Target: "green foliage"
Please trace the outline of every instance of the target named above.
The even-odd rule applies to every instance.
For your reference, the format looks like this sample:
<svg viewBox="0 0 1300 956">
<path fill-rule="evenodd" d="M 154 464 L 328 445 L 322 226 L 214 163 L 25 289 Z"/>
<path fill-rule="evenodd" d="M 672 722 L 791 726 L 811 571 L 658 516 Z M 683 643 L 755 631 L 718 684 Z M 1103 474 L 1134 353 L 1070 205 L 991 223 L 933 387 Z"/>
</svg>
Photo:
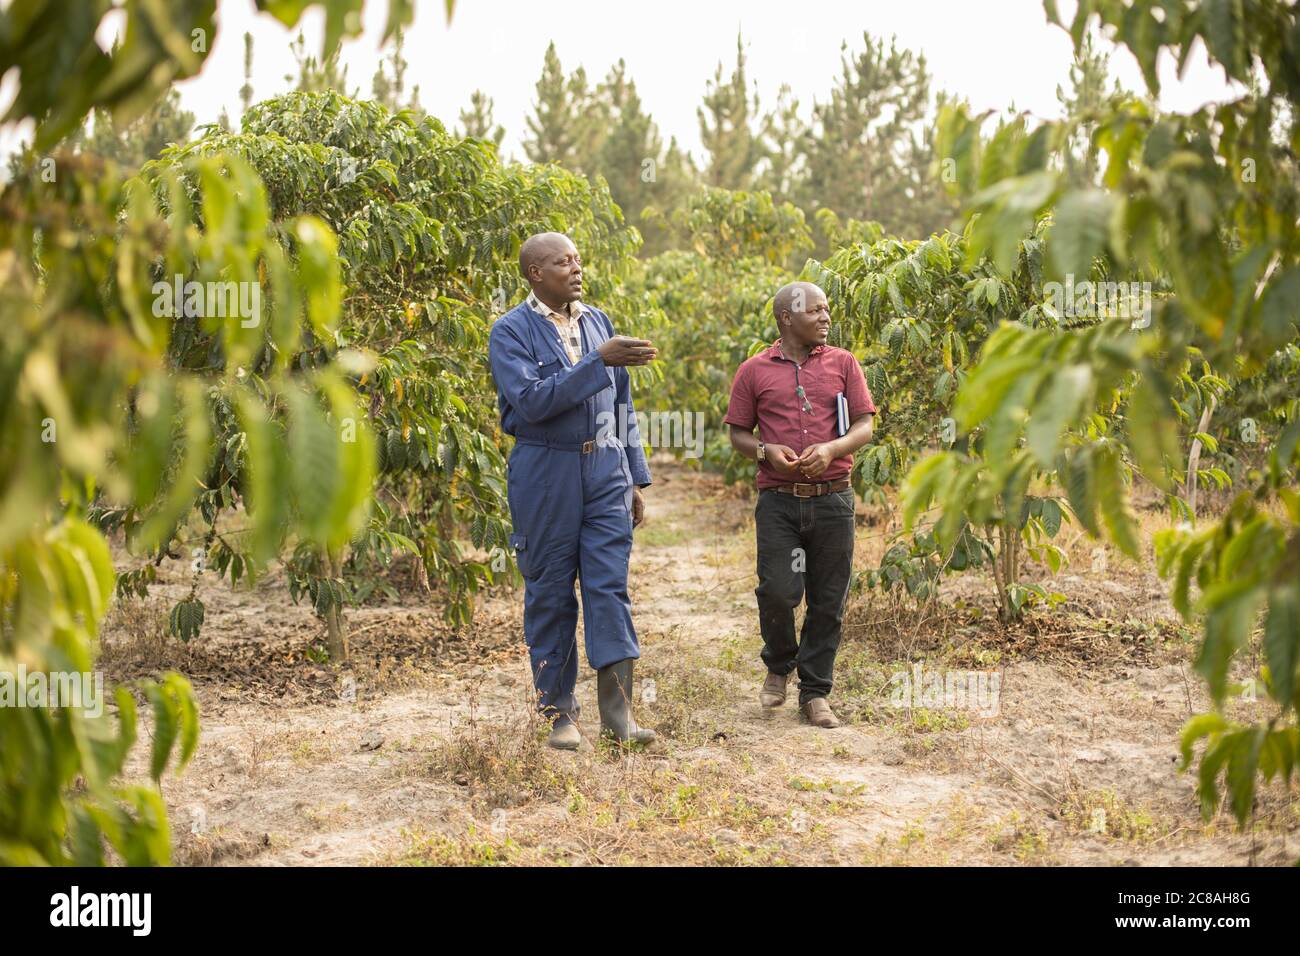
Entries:
<svg viewBox="0 0 1300 956">
<path fill-rule="evenodd" d="M 0 584 L 0 691 L 5 698 L 0 715 L 0 862 L 9 865 L 100 864 L 107 844 L 128 864 L 165 863 L 171 853 L 165 812 L 159 792 L 146 786 L 124 786 L 115 782 L 136 739 L 136 701 L 126 688 L 116 689 L 116 718 L 104 712 L 108 702 L 95 690 L 91 640 L 113 594 L 114 574 L 107 544 L 95 529 L 71 516 L 56 524 L 12 542 L 0 554 L 4 571 Z M 137 689 L 150 700 L 154 729 L 151 779 L 159 781 L 176 744 L 179 769 L 189 762 L 197 742 L 198 720 L 190 684 L 177 674 L 167 674 L 158 682 L 141 682 Z M 48 697 L 20 701 L 18 683 L 24 674 L 42 676 Z M 71 679 L 81 682 L 71 698 L 54 699 L 55 688 Z"/>
<path fill-rule="evenodd" d="M 786 264 L 811 248 L 810 234 L 801 211 L 788 202 L 777 204 L 767 192 L 735 192 L 717 188 L 705 188 L 689 197 L 685 205 L 674 214 L 673 221 L 682 245 L 703 257 L 722 262 L 740 259 L 759 259 L 775 265 Z"/>
<path fill-rule="evenodd" d="M 926 601 L 937 597 L 943 574 L 949 571 L 961 571 L 986 565 L 986 545 L 966 527 L 947 553 L 942 552 L 933 529 L 918 530 L 891 544 L 882 557 L 879 567 L 867 570 L 862 578 L 865 586 L 879 589 L 887 593 L 905 591 L 909 597 L 917 601 Z"/>
<path fill-rule="evenodd" d="M 734 368 L 776 336 L 769 302 L 813 244 L 804 213 L 813 210 L 830 254 L 801 273 L 826 288 L 836 320 L 831 341 L 855 352 L 882 411 L 875 443 L 856 458 L 852 482 L 870 500 L 898 485 L 907 526 L 865 583 L 919 601 L 933 598 L 945 573 L 990 567 L 1004 622 L 1062 597 L 1022 577 L 1024 556 L 1057 573 L 1065 559 L 1055 540 L 1068 520 L 1137 559 L 1143 547 L 1129 489 L 1141 481 L 1162 491 L 1176 522 L 1154 544 L 1178 613 L 1205 626 L 1197 664 L 1217 708 L 1188 722 L 1181 744 L 1185 768 L 1201 744 L 1199 799 L 1209 815 L 1224 797 L 1239 821 L 1250 816 L 1256 779 L 1289 781 L 1300 751 L 1300 500 L 1299 175 L 1300 40 L 1295 5 L 1276 0 L 1081 0 L 1069 26 L 1077 57 L 1064 120 L 1034 125 L 1020 115 L 989 123 L 939 96 L 940 122 L 924 122 L 932 101 L 924 59 L 867 37 L 806 122 L 788 93 L 760 120 L 739 57 L 729 84 L 719 68 L 700 115 L 712 183 L 769 191 L 698 190 L 689 157 L 661 138 L 621 60 L 595 87 L 548 50 L 526 152 L 540 167 L 501 163 L 488 101 L 475 97 L 459 138 L 405 102 L 400 34 L 413 4 L 391 2 L 385 35 L 400 39 L 371 104 L 348 99 L 336 44 L 361 28 L 355 0 L 259 0 L 258 6 L 292 27 L 309 6 L 325 7 L 325 44 L 318 60 L 298 42 L 299 92 L 247 107 L 238 134 L 216 126 L 125 177 L 113 159 L 136 166 L 189 125 L 159 95 L 200 68 L 215 38 L 212 0 L 126 4 L 124 42 L 105 54 L 94 38 L 112 4 L 17 0 L 0 12 L 0 73 L 19 77 L 8 121 L 35 120 L 35 151 L 17 160 L 0 209 L 0 671 L 90 672 L 98 623 L 111 599 L 146 593 L 160 561 L 197 538 L 194 587 L 170 612 L 169 631 L 182 641 L 202 634 L 197 578 L 207 567 L 237 586 L 284 554 L 293 599 L 307 598 L 329 626 L 331 658 L 346 651 L 343 609 L 392 591 L 382 575 L 397 555 L 414 555 L 455 622 L 467 622 L 480 588 L 508 579 L 504 457 L 485 349 L 490 322 L 525 294 L 514 260 L 525 235 L 554 228 L 572 236 L 589 264 L 588 293 L 628 332 L 654 338 L 664 361 L 635 373 L 640 410 L 704 411 L 708 460 L 733 479 L 753 472 L 729 447 L 721 421 Z M 116 783 L 136 735 L 136 695 L 118 687 L 114 716 L 81 707 L 0 707 L 0 862 L 102 863 L 105 845 L 127 863 L 167 862 L 168 826 L 157 789 Z M 1150 99 L 1105 89 L 1105 62 L 1090 46 L 1099 23 L 1136 56 L 1153 95 L 1162 51 L 1182 65 L 1198 42 L 1249 94 L 1184 115 L 1160 115 Z M 181 676 L 136 686 L 153 713 L 151 779 L 191 759 L 199 730 L 193 695 Z M 1258 643 L 1270 713 L 1254 724 L 1227 717 L 1234 664 Z M 1236 494 L 1218 520 L 1197 528 L 1193 482 Z M 210 308 L 206 289 L 258 290 L 256 314 Z M 1138 323 L 1105 288 L 1116 280 L 1140 285 L 1148 307 Z M 44 155 L 94 113 L 97 123 L 81 154 Z M 115 574 L 104 535 L 112 533 L 142 565 Z M 965 230 L 902 241 L 944 225 L 958 200 L 966 205 Z M 637 263 L 640 228 L 654 256 Z"/>
<path fill-rule="evenodd" d="M 863 33 L 861 50 L 842 49 L 840 72 L 826 100 L 814 104 L 804 160 L 805 174 L 795 190 L 804 204 L 834 209 L 841 216 L 884 222 L 893 234 L 911 238 L 927 235 L 947 225 L 954 211 L 933 168 L 936 153 L 926 116 L 931 107 L 930 78 L 924 57 Z"/>
<path fill-rule="evenodd" d="M 261 475 L 251 537 L 269 552 L 278 534 L 291 532 L 322 545 L 348 539 L 364 521 L 374 454 L 365 440 L 340 441 L 333 428 L 348 417 L 365 427 L 326 355 L 289 370 L 300 340 L 334 342 L 341 292 L 334 233 L 310 214 L 270 223 L 266 192 L 246 162 L 213 153 L 126 180 L 112 162 L 68 152 L 43 156 L 96 109 L 123 127 L 150 109 L 174 80 L 196 74 L 215 39 L 213 2 L 127 4 L 19 0 L 0 11 L 0 74 L 17 70 L 17 88 L 5 121 L 36 120 L 35 144 L 0 196 L 0 671 L 7 678 L 20 666 L 51 681 L 93 673 L 93 639 L 115 589 L 139 593 L 152 575 L 142 571 L 115 576 L 107 541 L 85 518 L 125 531 L 128 549 L 164 551 L 196 504 L 214 537 L 217 513 L 243 495 L 245 473 Z M 188 681 L 171 673 L 136 688 L 150 703 L 153 720 L 149 787 L 117 783 L 136 737 L 137 704 L 127 687 L 115 691 L 116 715 L 101 713 L 84 699 L 0 707 L 0 862 L 25 864 L 101 864 L 107 846 L 127 865 L 167 863 L 170 844 L 165 808 L 156 785 L 175 753 L 178 771 L 191 759 L 198 740 L 198 713 Z M 328 496 L 307 492 L 303 481 L 283 528 L 275 528 L 272 505 L 293 482 L 288 445 L 327 434 L 333 451 Z M 201 290 L 257 289 L 268 308 L 243 316 L 210 307 L 202 290 L 175 312 L 174 280 Z M 361 25 L 350 1 L 326 6 L 326 50 Z M 248 440 L 228 427 L 237 409 L 266 409 L 268 427 Z M 106 54 L 95 38 L 110 10 L 124 16 L 123 42 Z M 196 634 L 203 610 L 190 599 L 171 618 L 177 633 Z M 291 26 L 314 3 L 263 1 L 260 6 Z M 410 3 L 393 2 L 388 32 L 411 20 Z M 270 409 L 295 403 L 286 428 L 270 425 Z M 58 175 L 40 175 L 49 158 Z"/>
<path fill-rule="evenodd" d="M 296 263 L 267 241 L 265 197 L 245 163 L 227 156 L 197 160 L 185 167 L 190 189 L 179 176 L 159 177 L 153 191 L 140 179 L 80 178 L 76 157 L 63 159 L 65 175 L 50 184 L 33 175 L 10 184 L 3 195 L 5 271 L 3 464 L 0 468 L 0 552 L 7 595 L 0 627 L 0 657 L 46 671 L 89 670 L 89 640 L 116 585 L 139 593 L 150 577 L 142 571 L 117 580 L 103 538 L 76 516 L 86 513 L 125 531 L 128 549 L 165 551 L 196 503 L 209 522 L 240 493 L 245 464 L 257 473 L 268 459 L 290 460 L 285 446 L 312 428 L 337 448 L 338 492 L 295 509 L 291 524 L 300 535 L 325 541 L 346 537 L 363 517 L 369 479 L 365 444 L 343 448 L 321 410 L 304 411 L 286 432 L 235 444 L 223 430 L 231 407 L 322 390 L 334 417 L 359 416 L 325 367 L 295 379 L 282 359 L 303 322 L 324 335 L 336 320 L 338 273 L 312 263 L 330 261 L 333 234 L 312 219 L 290 224 Z M 76 816 L 83 859 L 93 825 L 129 860 L 166 860 L 165 822 L 155 795 L 99 790 L 94 812 L 42 805 L 50 821 Z M 264 283 L 274 309 L 246 328 L 236 316 L 189 316 L 175 323 L 157 305 L 171 302 L 174 274 L 196 281 Z M 69 724 L 63 738 L 51 731 L 51 743 L 82 732 L 76 710 L 48 712 L 3 710 L 6 741 L 26 737 L 16 722 L 38 720 Z M 155 722 L 166 720 L 166 706 L 189 712 L 194 704 L 183 681 L 170 679 L 168 696 L 154 696 Z M 172 613 L 172 630 L 185 639 L 199 632 L 203 607 L 190 599 Z M 61 782 L 67 783 L 88 758 L 49 756 Z M 9 817 L 2 824 L 6 840 L 30 841 L 29 820 Z M 105 781 L 119 768 L 131 736 L 122 716 L 121 754 L 101 762 Z M 133 804 L 135 815 L 111 810 L 113 798 Z M 283 497 L 273 481 L 262 494 L 263 501 Z M 214 364 L 214 355 L 258 370 Z M 33 850 L 54 861 L 52 843 Z M 64 535 L 77 550 L 60 547 Z"/>
<path fill-rule="evenodd" d="M 805 272 L 827 289 L 835 314 L 843 316 L 832 338 L 863 357 L 865 375 L 881 414 L 873 445 L 859 456 L 852 474 L 856 489 L 866 500 L 884 500 L 883 487 L 898 484 L 917 454 L 934 447 L 946 449 L 919 464 L 903 488 L 904 513 L 909 525 L 935 503 L 943 512 L 933 530 L 900 537 L 868 582 L 886 585 L 905 579 L 912 596 L 930 598 L 942 573 L 982 566 L 986 557 L 992 561 L 999 610 L 1004 620 L 1016 620 L 1031 597 L 1048 597 L 1020 583 L 1022 549 L 1056 573 L 1063 565 L 1063 553 L 1052 542 L 1065 515 L 1054 498 L 1029 494 L 1031 488 L 1055 481 L 1060 435 L 1031 434 L 1028 451 L 1016 451 L 1016 421 L 1028 404 L 1046 402 L 1058 419 L 1089 399 L 1092 382 L 1074 371 L 1048 379 L 1038 378 L 1042 352 L 1062 348 L 1071 335 L 1041 292 L 1044 225 L 1020 243 L 1011 273 L 1003 273 L 987 258 L 968 262 L 965 237 L 945 233 L 909 243 L 868 230 L 866 239 L 840 248 L 824 265 L 813 262 Z M 904 554 L 914 573 L 921 560 L 936 578 L 898 570 Z M 1080 335 L 1099 337 L 1101 326 L 1089 319 Z M 1005 407 L 1006 419 L 990 424 L 990 409 Z M 968 382 L 976 374 L 983 376 L 978 386 Z"/>
<path fill-rule="evenodd" d="M 196 598 L 190 597 L 178 602 L 172 609 L 169 616 L 169 633 L 183 641 L 188 641 L 197 636 L 202 628 L 205 612 L 205 608 L 202 602 Z"/>
<path fill-rule="evenodd" d="M 1058 346 L 1034 350 L 1039 369 L 1025 371 L 1040 383 L 1076 365 L 1088 368 L 1092 395 L 1074 410 L 1022 399 L 1020 376 L 999 395 L 987 394 L 1026 350 L 1036 348 L 1032 333 L 1014 333 L 1015 349 L 987 349 L 958 397 L 968 425 L 1007 430 L 1009 449 L 1022 426 L 1048 451 L 1058 435 L 1087 422 L 1125 371 L 1134 373 L 1123 435 L 1091 441 L 1070 453 L 1064 476 L 1074 512 L 1088 530 L 1102 532 L 1128 554 L 1140 551 L 1124 488 L 1125 459 L 1131 458 L 1146 479 L 1169 491 L 1178 428 L 1194 409 L 1234 381 L 1246 382 L 1245 402 L 1267 369 L 1284 372 L 1298 335 L 1294 307 L 1300 264 L 1300 190 L 1294 158 L 1300 143 L 1300 24 L 1294 4 L 1265 0 L 1250 4 L 1172 0 L 1080 0 L 1069 29 L 1077 49 L 1098 21 L 1136 57 L 1152 95 L 1159 91 L 1156 61 L 1167 52 L 1180 67 L 1200 41 L 1228 77 L 1252 88 L 1244 96 L 1179 115 L 1156 115 L 1149 104 L 1119 95 L 1098 111 L 1092 140 L 1106 156 L 1099 185 L 1081 180 L 1061 157 L 1076 129 L 1072 121 L 1045 123 L 1031 130 L 1022 119 L 1004 123 L 984 141 L 979 119 L 952 108 L 940 119 L 940 149 L 960 170 L 955 186 L 972 214 L 969 257 L 987 254 L 1002 269 L 1014 262 L 1019 241 L 1041 214 L 1055 210 L 1046 258 L 1054 275 L 1085 275 L 1096 260 L 1111 274 L 1168 276 L 1168 285 L 1141 334 L 1072 333 Z M 1184 740 L 1185 766 L 1198 739 L 1207 738 L 1200 765 L 1202 807 L 1208 815 L 1219 803 L 1218 778 L 1224 774 L 1233 813 L 1243 824 L 1251 813 L 1256 778 L 1290 780 L 1297 754 L 1295 686 L 1300 637 L 1294 614 L 1300 587 L 1300 501 L 1295 470 L 1300 431 L 1292 401 L 1273 402 L 1267 464 L 1242 476 L 1249 484 L 1219 520 L 1201 529 L 1171 528 L 1157 538 L 1158 569 L 1173 580 L 1175 606 L 1185 617 L 1203 620 L 1204 640 L 1197 662 L 1217 706 L 1224 704 L 1231 663 L 1252 642 L 1261 618 L 1268 668 L 1262 676 L 1275 712 L 1265 723 L 1237 723 L 1218 711 L 1189 721 Z M 1047 0 L 1048 16 L 1060 23 L 1054 0 Z"/>
<path fill-rule="evenodd" d="M 35 119 L 38 124 L 33 149 L 42 154 L 77 128 L 92 109 L 110 109 L 115 123 L 127 124 L 151 108 L 176 81 L 197 75 L 215 42 L 215 0 L 175 0 L 126 5 L 123 42 L 106 54 L 98 44 L 95 36 L 106 15 L 119 6 L 107 0 L 19 0 L 0 11 L 0 76 L 16 67 L 20 73 L 17 94 L 4 120 Z M 361 30 L 360 4 L 352 0 L 257 0 L 257 6 L 291 28 L 308 7 L 325 7 L 324 56 L 335 51 L 343 35 L 356 36 Z M 414 6 L 407 0 L 390 0 L 385 38 L 411 22 Z M 455 0 L 448 0 L 448 14 Z"/>
<path fill-rule="evenodd" d="M 616 282 L 629 265 L 637 242 L 605 190 L 557 167 L 503 166 L 490 145 L 449 135 L 436 119 L 326 92 L 289 94 L 251 108 L 238 135 L 213 131 L 149 168 L 159 180 L 204 157 L 239 154 L 257 171 L 269 202 L 268 235 L 295 253 L 298 222 L 319 223 L 338 238 L 337 253 L 298 259 L 322 275 L 339 270 L 341 317 L 335 328 L 303 327 L 297 347 L 280 356 L 262 355 L 245 370 L 261 395 L 265 364 L 277 361 L 308 369 L 335 357 L 345 376 L 332 375 L 319 387 L 331 425 L 317 415 L 306 392 L 286 392 L 241 404 L 219 434 L 222 443 L 244 436 L 248 444 L 273 444 L 285 422 L 290 423 L 287 456 L 266 467 L 265 483 L 272 488 L 279 473 L 291 477 L 289 508 L 311 528 L 347 527 L 347 535 L 325 536 L 324 547 L 340 552 L 344 566 L 336 575 L 324 557 L 295 559 L 295 596 L 307 593 L 323 615 L 375 591 L 374 561 L 384 565 L 396 550 L 418 551 L 429 579 L 439 582 L 450 621 L 467 622 L 479 588 L 500 578 L 508 540 L 504 458 L 485 348 L 492 320 L 526 294 L 516 263 L 521 240 L 538 231 L 565 230 L 596 266 L 587 273 L 590 296 L 628 323 Z M 253 506 L 284 507 L 258 490 L 258 473 L 244 475 L 237 462 L 226 476 L 237 503 L 246 488 Z M 360 456 L 341 458 L 326 432 L 352 421 Z M 262 525 L 264 540 L 243 546 L 260 562 L 284 536 Z M 369 479 L 344 470 L 373 459 L 380 478 L 371 496 Z M 369 528 L 365 555 L 341 554 L 363 526 Z M 206 363 L 211 346 L 197 339 L 189 354 Z M 372 585 L 354 588 L 346 578 L 364 576 Z M 351 402 L 367 409 L 363 416 L 346 413 Z M 366 524 L 367 506 L 384 524 Z"/>
<path fill-rule="evenodd" d="M 735 370 L 745 359 L 778 336 L 770 305 L 776 291 L 791 278 L 781 264 L 811 247 L 802 213 L 788 203 L 776 205 L 768 194 L 709 189 L 696 194 L 676 216 L 674 225 L 691 251 L 670 251 L 648 260 L 628 277 L 628 296 L 644 305 L 652 320 L 642 329 L 661 351 L 657 380 L 644 375 L 637 381 L 639 411 L 678 411 L 686 415 L 703 414 L 704 433 L 711 437 L 704 450 L 705 461 L 723 471 L 729 481 L 753 477 L 754 464 L 733 452 L 723 423 Z"/>
</svg>

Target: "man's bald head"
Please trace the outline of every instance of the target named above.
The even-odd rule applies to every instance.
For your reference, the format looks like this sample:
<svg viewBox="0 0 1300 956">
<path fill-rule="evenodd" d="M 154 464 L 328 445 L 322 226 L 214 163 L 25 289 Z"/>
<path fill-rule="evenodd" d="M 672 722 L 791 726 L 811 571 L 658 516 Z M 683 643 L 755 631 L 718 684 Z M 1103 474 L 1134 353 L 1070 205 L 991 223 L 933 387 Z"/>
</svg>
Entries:
<svg viewBox="0 0 1300 956">
<path fill-rule="evenodd" d="M 811 305 L 825 300 L 825 294 L 816 284 L 804 281 L 796 281 L 783 286 L 776 294 L 773 301 L 773 315 L 780 326 L 784 314 L 802 315 L 808 312 Z"/>
<path fill-rule="evenodd" d="M 531 236 L 522 243 L 520 254 L 520 268 L 534 295 L 553 309 L 567 308 L 569 303 L 581 299 L 583 291 L 582 277 L 583 269 L 581 259 L 573 242 L 565 235 L 554 231 Z"/>
<path fill-rule="evenodd" d="M 551 255 L 562 254 L 574 248 L 572 241 L 564 234 L 556 232 L 546 232 L 530 236 L 522 244 L 519 255 L 519 265 L 521 273 L 529 282 L 534 281 L 530 274 L 530 267 L 534 265 L 542 265 Z"/>
</svg>

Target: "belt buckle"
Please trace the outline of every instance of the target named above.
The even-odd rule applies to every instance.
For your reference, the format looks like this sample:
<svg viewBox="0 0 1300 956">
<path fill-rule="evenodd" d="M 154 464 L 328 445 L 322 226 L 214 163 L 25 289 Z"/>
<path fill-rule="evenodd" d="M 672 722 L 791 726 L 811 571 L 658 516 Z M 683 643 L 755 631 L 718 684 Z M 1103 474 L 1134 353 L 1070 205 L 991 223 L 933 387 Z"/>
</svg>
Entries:
<svg viewBox="0 0 1300 956">
<path fill-rule="evenodd" d="M 594 440 L 588 440 L 583 442 L 581 449 L 581 454 L 590 454 L 594 449 L 595 444 Z"/>
<path fill-rule="evenodd" d="M 792 486 L 792 492 L 795 497 L 804 498 L 809 498 L 815 496 L 816 483 L 794 483 Z M 800 493 L 800 488 L 814 489 L 805 494 Z"/>
</svg>

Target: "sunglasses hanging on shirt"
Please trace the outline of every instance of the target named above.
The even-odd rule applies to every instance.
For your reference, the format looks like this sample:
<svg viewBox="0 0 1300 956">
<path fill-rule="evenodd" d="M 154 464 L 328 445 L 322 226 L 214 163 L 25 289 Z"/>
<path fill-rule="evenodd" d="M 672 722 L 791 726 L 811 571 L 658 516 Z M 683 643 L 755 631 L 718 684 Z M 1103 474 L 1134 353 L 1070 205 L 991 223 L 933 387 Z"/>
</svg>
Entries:
<svg viewBox="0 0 1300 956">
<path fill-rule="evenodd" d="M 807 398 L 805 390 L 799 381 L 799 376 L 800 364 L 786 357 L 782 347 L 781 352 L 782 358 L 789 362 L 794 366 L 796 385 L 795 394 L 801 401 L 801 410 L 806 414 L 812 414 L 813 409 Z"/>
<path fill-rule="evenodd" d="M 796 395 L 802 402 L 802 411 L 806 414 L 810 414 L 814 411 L 807 398 L 805 390 L 799 382 L 799 368 L 796 364 L 795 369 L 796 387 L 795 391 Z"/>
</svg>

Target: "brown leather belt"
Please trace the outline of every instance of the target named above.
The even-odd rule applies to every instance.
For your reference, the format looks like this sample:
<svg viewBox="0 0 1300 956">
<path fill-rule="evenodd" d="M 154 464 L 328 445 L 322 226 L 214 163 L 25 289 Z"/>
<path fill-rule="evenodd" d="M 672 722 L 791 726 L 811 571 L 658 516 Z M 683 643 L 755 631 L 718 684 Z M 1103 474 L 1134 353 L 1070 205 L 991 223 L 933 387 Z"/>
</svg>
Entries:
<svg viewBox="0 0 1300 956">
<path fill-rule="evenodd" d="M 850 480 L 842 479 L 834 482 L 806 483 L 799 483 L 777 486 L 767 489 L 803 498 L 820 496 L 845 490 L 850 487 Z"/>
</svg>

